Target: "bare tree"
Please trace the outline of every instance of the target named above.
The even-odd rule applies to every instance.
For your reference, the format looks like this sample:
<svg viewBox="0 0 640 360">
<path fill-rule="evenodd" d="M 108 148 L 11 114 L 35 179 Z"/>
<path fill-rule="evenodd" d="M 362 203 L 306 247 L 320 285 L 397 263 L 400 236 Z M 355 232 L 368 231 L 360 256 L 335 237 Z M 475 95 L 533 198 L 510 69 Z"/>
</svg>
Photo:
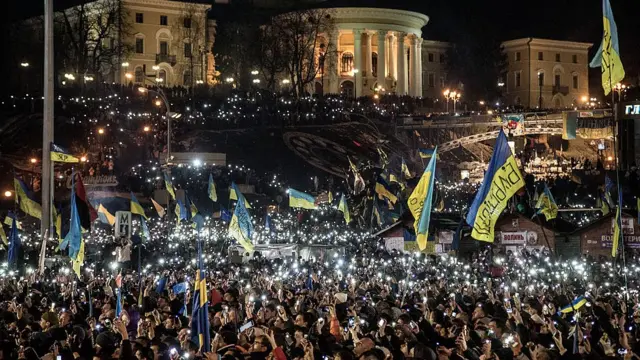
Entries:
<svg viewBox="0 0 640 360">
<path fill-rule="evenodd" d="M 61 46 L 58 55 L 62 56 L 64 65 L 66 69 L 83 76 L 90 74 L 94 75 L 98 81 L 102 81 L 106 76 L 114 74 L 116 69 L 120 66 L 120 60 L 128 55 L 133 49 L 132 45 L 122 40 L 129 32 L 131 26 L 129 19 L 122 5 L 122 0 L 100 0 L 96 1 L 84 1 L 79 5 L 70 8 L 57 13 L 56 24 L 59 36 L 58 41 Z"/>
<path fill-rule="evenodd" d="M 283 64 L 284 72 L 289 78 L 293 95 L 298 97 L 302 96 L 309 85 L 313 83 L 320 71 L 318 56 L 320 48 L 320 43 L 324 45 L 323 51 L 327 54 L 335 50 L 335 45 L 321 39 L 325 35 L 332 31 L 335 25 L 329 9 L 309 9 L 290 12 L 276 16 L 269 24 L 263 27 L 263 37 L 277 39 L 278 45 L 271 48 L 269 52 L 280 52 Z"/>
<path fill-rule="evenodd" d="M 203 59 L 206 43 L 207 14 L 203 9 L 202 5 L 185 2 L 182 8 L 181 13 L 175 20 L 173 24 L 174 33 L 180 34 L 179 41 L 175 42 L 177 49 L 176 53 L 180 55 L 183 59 L 182 63 L 186 64 L 187 70 L 190 76 L 183 82 L 184 86 L 190 86 L 192 94 L 196 83 L 196 66 L 199 66 L 200 76 L 200 80 L 204 80 L 202 72 L 204 69 L 204 63 Z"/>
</svg>

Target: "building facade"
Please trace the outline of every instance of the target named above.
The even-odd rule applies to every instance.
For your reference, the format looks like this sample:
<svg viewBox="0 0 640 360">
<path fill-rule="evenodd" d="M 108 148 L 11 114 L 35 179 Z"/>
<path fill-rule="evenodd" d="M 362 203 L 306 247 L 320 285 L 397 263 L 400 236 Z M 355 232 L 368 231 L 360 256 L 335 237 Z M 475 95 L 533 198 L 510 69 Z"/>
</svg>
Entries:
<svg viewBox="0 0 640 360">
<path fill-rule="evenodd" d="M 164 0 L 123 0 L 122 5 L 124 9 L 128 27 L 126 34 L 122 34 L 122 40 L 130 45 L 131 53 L 122 63 L 122 69 L 116 77 L 122 84 L 156 84 L 162 86 L 189 86 L 206 83 L 213 84 L 215 71 L 212 49 L 215 36 L 215 21 L 206 19 L 210 5 Z"/>
<path fill-rule="evenodd" d="M 422 52 L 423 42 L 421 29 L 428 23 L 429 18 L 425 15 L 409 11 L 373 8 L 347 8 L 331 8 L 334 26 L 329 34 L 323 34 L 327 39 L 329 44 L 333 44 L 335 50 L 327 54 L 326 69 L 323 74 L 319 73 L 315 83 L 316 92 L 335 93 L 342 93 L 348 96 L 364 96 L 379 93 L 419 96 L 423 94 L 422 79 Z"/>
<path fill-rule="evenodd" d="M 589 93 L 588 74 L 588 51 L 592 44 L 576 42 L 531 38 L 525 38 L 502 42 L 502 47 L 508 63 L 506 77 L 499 83 L 504 87 L 505 105 L 523 106 L 531 108 L 554 109 L 562 109 L 576 106 Z"/>
<path fill-rule="evenodd" d="M 441 98 L 444 90 L 450 87 L 447 75 L 447 54 L 450 44 L 445 42 L 430 40 L 422 40 L 422 96 L 426 98 L 437 99 Z"/>
</svg>

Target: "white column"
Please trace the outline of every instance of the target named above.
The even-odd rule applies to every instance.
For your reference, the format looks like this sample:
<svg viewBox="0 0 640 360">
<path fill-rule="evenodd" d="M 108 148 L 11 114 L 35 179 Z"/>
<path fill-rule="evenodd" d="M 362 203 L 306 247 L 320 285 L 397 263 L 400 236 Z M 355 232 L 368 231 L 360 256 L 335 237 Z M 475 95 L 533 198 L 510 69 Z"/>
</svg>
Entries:
<svg viewBox="0 0 640 360">
<path fill-rule="evenodd" d="M 366 35 L 365 51 L 366 71 L 366 75 L 365 73 L 366 78 L 372 78 L 373 76 L 372 69 L 372 40 L 373 32 L 367 30 Z"/>
<path fill-rule="evenodd" d="M 418 58 L 418 65 L 417 69 L 418 75 L 417 92 L 417 96 L 423 96 L 423 92 L 424 80 L 422 56 L 423 49 L 422 44 L 423 46 L 423 39 L 419 36 L 417 47 L 418 45 L 418 50 L 417 54 Z"/>
<path fill-rule="evenodd" d="M 326 71 L 329 76 L 329 84 L 328 93 L 335 94 L 339 94 L 339 65 L 338 61 L 339 39 L 339 32 L 336 30 L 332 30 L 329 34 L 329 44 L 328 48 L 329 54 L 325 60 L 325 65 Z"/>
<path fill-rule="evenodd" d="M 389 50 L 389 75 L 392 79 L 397 80 L 397 38 L 395 34 L 390 34 L 388 46 Z"/>
<path fill-rule="evenodd" d="M 377 81 L 378 85 L 386 88 L 386 80 L 385 82 L 386 74 L 386 48 L 385 50 L 386 42 L 386 31 L 377 31 L 377 45 L 378 49 L 377 66 Z"/>
<path fill-rule="evenodd" d="M 416 35 L 412 35 L 411 40 L 410 58 L 411 62 L 410 71 L 410 94 L 415 97 L 420 96 L 419 89 L 419 83 L 421 82 L 419 70 L 419 49 L 418 45 L 419 41 Z"/>
<path fill-rule="evenodd" d="M 362 29 L 353 29 L 354 41 L 354 69 L 358 69 L 358 72 L 354 74 L 354 90 L 356 97 L 363 95 L 361 89 L 363 85 L 362 70 L 362 45 L 361 43 Z"/>
<path fill-rule="evenodd" d="M 405 61 L 406 63 L 404 40 L 406 33 L 402 32 L 398 32 L 397 35 L 397 78 L 396 93 L 399 95 L 405 95 L 407 92 L 407 86 L 406 88 L 407 79 L 405 67 Z"/>
</svg>

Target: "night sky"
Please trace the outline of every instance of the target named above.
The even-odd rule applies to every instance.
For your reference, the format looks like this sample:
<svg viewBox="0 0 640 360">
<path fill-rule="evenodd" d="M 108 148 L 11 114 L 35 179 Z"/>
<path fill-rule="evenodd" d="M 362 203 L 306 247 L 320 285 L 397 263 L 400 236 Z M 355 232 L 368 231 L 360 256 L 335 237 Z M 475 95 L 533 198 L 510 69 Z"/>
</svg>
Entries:
<svg viewBox="0 0 640 360">
<path fill-rule="evenodd" d="M 581 41 L 595 43 L 591 53 L 596 51 L 602 35 L 601 0 L 538 0 L 534 1 L 514 0 L 376 0 L 335 0 L 343 5 L 392 7 L 423 12 L 431 18 L 430 22 L 423 30 L 423 37 L 435 40 L 453 40 L 468 37 L 476 41 L 493 40 L 505 40 L 523 37 L 539 37 L 563 40 Z M 623 63 L 627 71 L 627 79 L 638 76 L 640 72 L 640 47 L 636 38 L 640 31 L 640 0 L 610 0 L 618 27 Z M 7 5 L 10 19 L 23 18 L 41 12 L 43 0 L 9 0 Z M 81 0 L 53 0 L 57 8 L 65 6 Z"/>
</svg>

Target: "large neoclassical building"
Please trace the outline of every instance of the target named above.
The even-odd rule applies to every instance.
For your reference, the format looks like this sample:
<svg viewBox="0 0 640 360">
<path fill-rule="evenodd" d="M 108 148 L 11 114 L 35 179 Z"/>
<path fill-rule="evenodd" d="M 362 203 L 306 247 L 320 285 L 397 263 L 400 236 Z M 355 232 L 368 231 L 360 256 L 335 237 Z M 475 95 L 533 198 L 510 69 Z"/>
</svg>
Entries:
<svg viewBox="0 0 640 360">
<path fill-rule="evenodd" d="M 319 74 L 316 83 L 316 93 L 319 89 L 326 93 L 340 93 L 357 96 L 370 95 L 377 91 L 415 96 L 423 96 L 423 48 L 422 29 L 428 22 L 429 18 L 425 15 L 410 11 L 376 8 L 359 8 L 346 7 L 330 9 L 335 25 L 327 36 L 328 44 L 334 44 L 334 50 L 327 53 L 326 66 L 324 74 Z"/>
</svg>

